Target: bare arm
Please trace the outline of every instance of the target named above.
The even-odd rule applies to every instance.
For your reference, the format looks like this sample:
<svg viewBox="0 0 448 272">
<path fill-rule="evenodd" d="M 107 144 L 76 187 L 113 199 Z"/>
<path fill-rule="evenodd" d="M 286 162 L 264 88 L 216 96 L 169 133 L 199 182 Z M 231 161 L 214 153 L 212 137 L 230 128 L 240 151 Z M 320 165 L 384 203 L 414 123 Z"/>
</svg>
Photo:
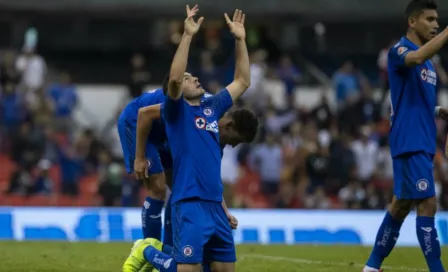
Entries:
<svg viewBox="0 0 448 272">
<path fill-rule="evenodd" d="M 181 40 L 172 62 L 171 66 L 169 79 L 168 86 L 168 95 L 171 99 L 176 100 L 180 98 L 182 94 L 182 90 L 181 88 L 188 60 L 189 49 L 191 44 L 192 36 L 196 34 L 203 20 L 203 17 L 200 18 L 196 24 L 193 18 L 199 10 L 197 4 L 191 11 L 188 4 L 186 8 L 187 13 L 187 17 L 184 23 L 184 33 Z"/>
<path fill-rule="evenodd" d="M 405 62 L 406 66 L 411 67 L 422 64 L 428 60 L 436 54 L 445 44 L 448 40 L 448 28 L 445 28 L 441 33 L 421 47 L 415 51 L 410 51 L 405 57 Z"/>
<path fill-rule="evenodd" d="M 137 122 L 136 143 L 136 150 L 135 159 L 145 159 L 145 152 L 147 141 L 148 136 L 151 130 L 153 121 L 160 118 L 160 110 L 161 104 L 154 105 L 145 107 L 139 109 L 138 114 Z"/>
<path fill-rule="evenodd" d="M 250 85 L 250 65 L 247 47 L 245 40 L 245 31 L 244 27 L 245 15 L 241 10 L 236 10 L 233 17 L 233 21 L 232 22 L 226 13 L 225 15 L 226 21 L 232 33 L 235 37 L 236 41 L 235 48 L 236 60 L 236 64 L 234 78 L 233 82 L 226 87 L 229 92 L 234 102 L 237 99 L 247 90 Z"/>
</svg>

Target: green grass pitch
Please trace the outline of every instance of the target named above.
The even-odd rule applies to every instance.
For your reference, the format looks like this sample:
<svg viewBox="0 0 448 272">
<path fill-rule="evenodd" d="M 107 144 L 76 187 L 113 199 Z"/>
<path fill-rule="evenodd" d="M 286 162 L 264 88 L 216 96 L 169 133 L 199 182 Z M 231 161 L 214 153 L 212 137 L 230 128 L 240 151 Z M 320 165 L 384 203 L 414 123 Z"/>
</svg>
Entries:
<svg viewBox="0 0 448 272">
<path fill-rule="evenodd" d="M 64 272 L 97 271 L 120 271 L 122 263 L 130 252 L 131 243 L 77 243 L 55 242 L 0 242 L 0 271 L 10 272 L 21 271 L 44 272 L 59 271 Z M 309 245 L 297 246 L 275 245 L 266 246 L 258 245 L 239 245 L 237 249 L 237 272 L 246 272 L 280 271 L 285 272 L 301 271 L 326 272 L 360 272 L 370 252 L 370 248 L 355 246 L 317 246 Z M 386 271 L 427 271 L 425 261 L 419 248 L 396 248 L 386 262 L 384 267 Z M 448 247 L 444 247 L 442 253 L 444 265 L 448 267 Z"/>
</svg>

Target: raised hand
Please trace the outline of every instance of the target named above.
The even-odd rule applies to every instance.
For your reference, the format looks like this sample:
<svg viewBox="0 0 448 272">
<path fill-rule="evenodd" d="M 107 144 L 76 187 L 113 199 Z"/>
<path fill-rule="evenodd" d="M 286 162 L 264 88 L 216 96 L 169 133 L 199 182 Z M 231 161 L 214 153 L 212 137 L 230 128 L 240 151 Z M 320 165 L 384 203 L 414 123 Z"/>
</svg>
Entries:
<svg viewBox="0 0 448 272">
<path fill-rule="evenodd" d="M 233 16 L 233 20 L 230 20 L 229 16 L 225 12 L 224 16 L 227 23 L 231 32 L 234 36 L 237 39 L 241 39 L 239 40 L 245 39 L 246 35 L 244 26 L 245 18 L 245 14 L 240 10 L 236 9 Z"/>
<path fill-rule="evenodd" d="M 204 18 L 200 17 L 197 22 L 195 22 L 194 17 L 197 13 L 199 10 L 198 5 L 195 5 L 192 10 L 187 4 L 186 8 L 187 17 L 184 22 L 184 33 L 191 36 L 195 35 L 198 31 L 202 22 L 203 22 Z"/>
</svg>

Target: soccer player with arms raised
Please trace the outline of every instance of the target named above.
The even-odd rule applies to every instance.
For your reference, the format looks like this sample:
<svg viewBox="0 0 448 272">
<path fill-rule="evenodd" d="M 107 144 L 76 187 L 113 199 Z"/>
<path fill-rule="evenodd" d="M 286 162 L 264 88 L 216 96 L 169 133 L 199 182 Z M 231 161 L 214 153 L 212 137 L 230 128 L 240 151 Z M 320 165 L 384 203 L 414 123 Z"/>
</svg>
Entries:
<svg viewBox="0 0 448 272">
<path fill-rule="evenodd" d="M 391 204 L 378 232 L 373 250 L 362 272 L 373 272 L 382 271 L 380 268 L 385 258 L 389 255 L 396 243 L 402 223 L 413 207 L 417 208 L 416 233 L 430 272 L 445 272 L 441 259 L 441 250 L 434 219 L 437 207 L 435 193 L 435 185 L 433 175 L 433 158 L 436 152 L 436 129 L 435 116 L 439 116 L 448 121 L 447 109 L 436 106 L 436 88 L 437 78 L 434 67 L 430 60 L 445 44 L 448 40 L 448 27 L 437 35 L 439 27 L 438 23 L 437 4 L 432 0 L 414 0 L 407 6 L 408 32 L 390 51 L 388 57 L 388 71 L 391 90 L 391 101 L 392 105 L 390 139 L 390 147 L 393 160 L 394 182 L 394 196 Z"/>
<path fill-rule="evenodd" d="M 154 254 L 151 239 L 146 239 L 138 245 L 124 265 L 124 271 L 138 271 L 147 261 L 164 260 L 157 268 L 161 271 L 200 271 L 203 259 L 210 261 L 212 271 L 234 271 L 236 258 L 232 232 L 225 211 L 221 205 L 223 188 L 220 174 L 221 162 L 218 121 L 249 86 L 250 76 L 248 55 L 245 40 L 244 15 L 240 10 L 236 10 L 232 22 L 226 13 L 225 18 L 232 33 L 236 39 L 236 65 L 234 81 L 218 94 L 203 100 L 201 98 L 204 92 L 197 79 L 190 74 L 185 73 L 191 39 L 198 32 L 202 17 L 196 23 L 193 19 L 199 9 L 195 6 L 191 11 L 187 6 L 187 18 L 185 22 L 185 30 L 171 67 L 168 94 L 162 106 L 162 113 L 173 158 L 173 171 L 174 177 L 172 195 L 174 245 L 173 258 L 160 252 Z M 228 125 L 228 130 L 234 130 L 229 134 L 235 142 L 243 141 L 246 137 L 244 129 L 238 128 L 232 120 Z"/>
</svg>

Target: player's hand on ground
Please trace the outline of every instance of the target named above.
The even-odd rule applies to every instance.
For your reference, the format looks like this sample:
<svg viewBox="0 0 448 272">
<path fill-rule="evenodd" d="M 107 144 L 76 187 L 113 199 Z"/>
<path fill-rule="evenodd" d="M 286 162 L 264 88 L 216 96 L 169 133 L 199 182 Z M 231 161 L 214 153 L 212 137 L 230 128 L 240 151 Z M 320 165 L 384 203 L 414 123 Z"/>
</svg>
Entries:
<svg viewBox="0 0 448 272">
<path fill-rule="evenodd" d="M 238 225 L 238 220 L 233 215 L 229 214 L 227 214 L 228 219 L 232 229 L 237 229 Z"/>
<path fill-rule="evenodd" d="M 195 5 L 191 10 L 188 4 L 186 8 L 187 17 L 184 22 L 184 33 L 191 36 L 195 35 L 198 31 L 202 22 L 203 22 L 204 18 L 200 17 L 197 21 L 197 23 L 194 19 L 195 14 L 196 15 L 199 10 L 198 5 Z"/>
<path fill-rule="evenodd" d="M 224 16 L 227 23 L 231 32 L 234 36 L 237 39 L 241 39 L 241 40 L 245 39 L 246 35 L 245 29 L 244 26 L 245 18 L 245 14 L 240 10 L 236 9 L 233 16 L 233 20 L 230 20 L 229 16 L 225 12 Z"/>
<path fill-rule="evenodd" d="M 443 108 L 443 107 L 439 109 L 439 117 L 448 122 L 448 108 Z"/>
<path fill-rule="evenodd" d="M 148 178 L 149 177 L 148 172 L 148 161 L 145 159 L 135 159 L 134 164 L 134 174 L 136 179 L 139 180 L 143 180 Z"/>
</svg>

